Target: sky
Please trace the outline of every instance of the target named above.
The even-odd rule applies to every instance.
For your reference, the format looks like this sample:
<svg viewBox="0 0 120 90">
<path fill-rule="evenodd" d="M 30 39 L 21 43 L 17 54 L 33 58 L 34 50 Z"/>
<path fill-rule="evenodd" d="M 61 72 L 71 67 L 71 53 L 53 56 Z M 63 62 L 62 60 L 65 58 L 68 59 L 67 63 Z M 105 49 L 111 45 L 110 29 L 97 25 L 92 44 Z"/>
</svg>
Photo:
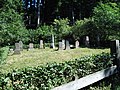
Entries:
<svg viewBox="0 0 120 90">
<path fill-rule="evenodd" d="M 36 7 L 37 7 L 37 0 L 32 0 L 32 5 Z M 30 0 L 28 0 L 28 5 L 27 8 L 31 7 L 30 6 Z M 27 0 L 23 0 L 24 6 L 25 8 L 25 3 Z M 34 3 L 35 1 L 35 5 Z M 41 3 L 41 0 L 40 1 Z"/>
</svg>

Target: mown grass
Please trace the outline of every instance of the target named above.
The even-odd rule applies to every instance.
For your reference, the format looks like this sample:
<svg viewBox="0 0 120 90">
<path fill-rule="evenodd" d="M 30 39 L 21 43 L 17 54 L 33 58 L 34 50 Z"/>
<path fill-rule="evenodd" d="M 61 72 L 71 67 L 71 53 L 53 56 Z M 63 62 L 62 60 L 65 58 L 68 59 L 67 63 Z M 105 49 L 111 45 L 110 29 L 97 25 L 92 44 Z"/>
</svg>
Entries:
<svg viewBox="0 0 120 90">
<path fill-rule="evenodd" d="M 109 49 L 97 49 L 81 48 L 68 50 L 56 51 L 52 49 L 46 48 L 48 49 L 36 49 L 29 51 L 26 50 L 22 51 L 20 55 L 11 55 L 10 53 L 7 59 L 5 64 L 1 65 L 0 66 L 1 71 L 0 69 L 0 71 L 3 73 L 7 73 L 13 70 L 14 69 L 18 69 L 28 67 L 34 67 L 42 65 L 45 65 L 47 63 L 57 62 L 58 63 L 70 60 L 74 60 L 75 58 L 79 58 L 87 55 L 98 54 L 102 52 L 109 52 Z"/>
</svg>

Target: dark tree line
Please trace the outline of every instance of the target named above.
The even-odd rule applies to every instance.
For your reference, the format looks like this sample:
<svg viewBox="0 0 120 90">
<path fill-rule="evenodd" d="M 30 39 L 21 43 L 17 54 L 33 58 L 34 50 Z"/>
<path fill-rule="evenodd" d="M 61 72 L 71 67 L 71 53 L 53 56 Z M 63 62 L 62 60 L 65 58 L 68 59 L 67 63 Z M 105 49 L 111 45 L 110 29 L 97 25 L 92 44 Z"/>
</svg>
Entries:
<svg viewBox="0 0 120 90">
<path fill-rule="evenodd" d="M 110 2 L 108 1 L 113 2 L 119 2 L 119 0 L 51 0 L 53 1 L 49 0 L 23 0 L 24 2 L 24 7 L 25 15 L 24 17 L 26 26 L 28 26 L 30 28 L 40 26 L 38 25 L 45 23 L 50 24 L 55 20 L 53 19 L 68 18 L 70 20 L 70 24 L 74 24 L 75 21 L 79 19 L 89 18 L 92 14 L 94 7 L 97 6 L 98 2 Z"/>
</svg>

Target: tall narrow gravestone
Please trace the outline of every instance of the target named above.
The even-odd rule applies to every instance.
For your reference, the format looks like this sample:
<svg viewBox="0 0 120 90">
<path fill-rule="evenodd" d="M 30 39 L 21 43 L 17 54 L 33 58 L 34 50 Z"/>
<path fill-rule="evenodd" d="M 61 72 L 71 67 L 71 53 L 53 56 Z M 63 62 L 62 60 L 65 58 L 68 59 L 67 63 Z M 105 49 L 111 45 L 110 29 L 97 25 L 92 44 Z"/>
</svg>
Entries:
<svg viewBox="0 0 120 90">
<path fill-rule="evenodd" d="M 89 47 L 89 36 L 86 36 L 85 39 L 85 46 L 88 47 Z"/>
<path fill-rule="evenodd" d="M 34 49 L 34 47 L 33 43 L 30 43 L 29 46 L 28 50 L 30 50 Z"/>
<path fill-rule="evenodd" d="M 66 45 L 65 49 L 68 50 L 70 49 L 70 45 L 68 40 L 66 40 Z"/>
<path fill-rule="evenodd" d="M 21 41 L 19 41 L 20 46 L 20 50 L 23 51 L 23 42 Z"/>
<path fill-rule="evenodd" d="M 79 48 L 79 42 L 78 39 L 75 43 L 75 48 Z"/>
<path fill-rule="evenodd" d="M 63 50 L 62 46 L 62 42 L 59 42 L 59 47 L 58 48 L 59 50 Z"/>
<path fill-rule="evenodd" d="M 40 49 L 43 49 L 44 47 L 43 40 L 40 40 Z"/>
<path fill-rule="evenodd" d="M 19 43 L 15 43 L 15 47 L 14 54 L 20 54 L 20 44 Z"/>
<path fill-rule="evenodd" d="M 62 40 L 62 48 L 64 51 L 65 47 L 65 40 Z"/>
</svg>

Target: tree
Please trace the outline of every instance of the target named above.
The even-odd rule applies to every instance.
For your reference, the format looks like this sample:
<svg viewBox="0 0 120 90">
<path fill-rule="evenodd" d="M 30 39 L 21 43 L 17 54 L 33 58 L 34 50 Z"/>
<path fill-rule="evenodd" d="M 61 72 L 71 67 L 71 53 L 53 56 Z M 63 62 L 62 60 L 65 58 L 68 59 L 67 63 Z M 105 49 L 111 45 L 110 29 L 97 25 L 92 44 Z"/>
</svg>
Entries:
<svg viewBox="0 0 120 90">
<path fill-rule="evenodd" d="M 83 20 L 77 20 L 74 25 L 73 25 L 71 29 L 73 37 L 75 40 L 79 40 L 82 36 L 90 34 L 89 33 L 89 29 L 88 31 L 89 27 L 88 24 L 90 21 L 90 19 L 85 19 Z"/>
<path fill-rule="evenodd" d="M 59 20 L 55 19 L 53 23 L 55 26 L 55 30 L 54 31 L 58 39 L 60 40 L 68 36 L 70 32 L 69 20 L 67 19 L 61 19 Z"/>
<path fill-rule="evenodd" d="M 93 17 L 93 21 L 97 28 L 98 29 L 96 29 L 101 38 L 104 39 L 108 40 L 109 39 L 116 39 L 120 38 L 120 12 L 119 14 L 120 10 L 120 7 L 115 3 L 104 3 L 106 4 L 101 3 L 96 7 L 94 8 L 94 12 L 92 13 L 94 13 Z"/>
<path fill-rule="evenodd" d="M 8 44 L 6 45 L 11 44 L 13 44 L 17 41 L 21 40 L 23 41 L 27 40 L 26 35 L 27 31 L 24 26 L 24 24 L 22 18 L 22 9 L 21 9 L 22 7 L 20 1 L 21 0 L 6 0 L 6 1 L 3 6 L 0 10 L 1 14 L 0 12 L 0 44 Z"/>
</svg>

